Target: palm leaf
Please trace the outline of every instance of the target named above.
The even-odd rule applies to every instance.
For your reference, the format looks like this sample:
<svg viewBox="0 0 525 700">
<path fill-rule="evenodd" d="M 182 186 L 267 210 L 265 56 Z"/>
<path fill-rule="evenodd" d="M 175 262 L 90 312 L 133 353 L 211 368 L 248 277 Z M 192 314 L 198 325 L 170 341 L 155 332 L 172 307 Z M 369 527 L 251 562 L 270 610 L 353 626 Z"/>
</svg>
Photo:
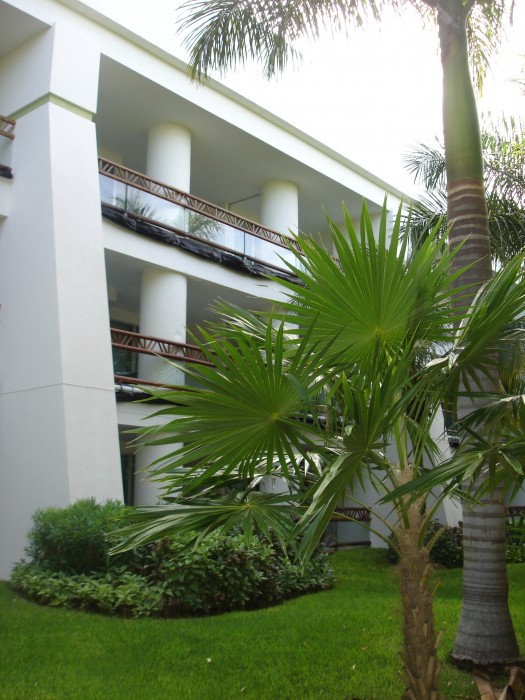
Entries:
<svg viewBox="0 0 525 700">
<path fill-rule="evenodd" d="M 259 531 L 270 539 L 272 535 L 277 536 L 281 543 L 285 545 L 290 541 L 295 521 L 301 513 L 301 508 L 294 503 L 297 494 L 278 495 L 252 491 L 247 493 L 233 493 L 208 499 L 204 498 L 194 499 L 191 503 L 177 502 L 176 504 L 138 507 L 129 512 L 128 519 L 131 524 L 112 533 L 112 539 L 117 542 L 110 553 L 115 554 L 179 533 L 195 531 L 197 540 L 214 530 L 227 533 L 238 527 L 248 535 L 254 531 Z"/>
<path fill-rule="evenodd" d="M 345 234 L 330 221 L 339 263 L 335 262 L 329 253 L 314 241 L 300 241 L 304 255 L 302 268 L 289 266 L 299 279 L 299 284 L 283 282 L 289 291 L 290 302 L 285 305 L 285 312 L 293 316 L 299 328 L 310 328 L 313 340 L 330 339 L 329 355 L 323 361 L 345 368 L 368 363 L 378 353 L 387 359 L 396 355 L 409 337 L 412 344 L 431 337 L 433 342 L 448 342 L 451 338 L 451 283 L 461 272 L 453 276 L 449 270 L 452 253 L 440 257 L 436 230 L 422 248 L 408 253 L 400 235 L 402 221 L 399 212 L 392 232 L 388 231 L 386 219 L 381 220 L 377 238 L 365 205 L 360 230 L 356 232 L 348 215 Z"/>
<path fill-rule="evenodd" d="M 379 19 L 384 0 L 289 0 L 285 2 L 257 0 L 216 0 L 212 2 L 201 0 L 189 0 L 181 6 L 182 16 L 179 29 L 189 33 L 185 43 L 190 50 L 190 64 L 194 76 L 206 76 L 211 68 L 221 70 L 245 63 L 249 58 L 263 62 L 265 76 L 269 77 L 283 70 L 289 60 L 300 56 L 293 43 L 302 36 L 317 38 L 322 28 L 339 29 L 348 22 L 361 26 L 368 17 Z"/>
</svg>

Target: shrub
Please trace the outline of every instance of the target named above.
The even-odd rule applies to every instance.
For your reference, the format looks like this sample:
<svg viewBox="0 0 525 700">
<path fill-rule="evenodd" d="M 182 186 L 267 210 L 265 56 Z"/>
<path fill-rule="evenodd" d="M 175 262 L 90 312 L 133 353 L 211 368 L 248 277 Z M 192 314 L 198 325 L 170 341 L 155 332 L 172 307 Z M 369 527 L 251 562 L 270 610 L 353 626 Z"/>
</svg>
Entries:
<svg viewBox="0 0 525 700">
<path fill-rule="evenodd" d="M 214 614 L 227 611 L 263 607 L 300 594 L 331 587 L 333 575 L 326 555 L 319 552 L 306 564 L 297 563 L 275 543 L 253 536 L 248 542 L 243 535 L 233 533 L 227 536 L 212 533 L 193 545 L 194 535 L 166 538 L 154 544 L 141 547 L 117 562 L 108 556 L 107 532 L 115 528 L 124 506 L 111 501 L 99 506 L 90 498 L 63 509 L 51 508 L 36 512 L 27 553 L 33 558 L 30 563 L 21 562 L 14 568 L 11 579 L 14 586 L 29 597 L 44 604 L 129 616 L 173 616 Z"/>
<path fill-rule="evenodd" d="M 87 574 L 97 571 L 104 571 L 108 568 L 109 560 L 107 538 L 107 533 L 118 526 L 118 520 L 123 514 L 125 508 L 119 501 L 107 501 L 102 504 L 97 504 L 94 498 L 79 500 L 65 508 L 51 507 L 37 510 L 33 516 L 33 526 L 28 535 L 28 545 L 25 552 L 34 563 L 47 570 L 69 574 Z"/>
<path fill-rule="evenodd" d="M 227 536 L 212 533 L 203 539 L 194 547 L 188 545 L 191 535 L 163 540 L 155 545 L 145 561 L 145 571 L 150 579 L 163 585 L 166 597 L 165 615 L 209 614 L 231 610 L 250 609 L 266 606 L 306 592 L 328 588 L 334 579 L 326 554 L 318 553 L 306 564 L 295 563 L 276 543 L 271 543 L 255 536 L 248 541 L 238 533 Z"/>
<path fill-rule="evenodd" d="M 508 563 L 520 563 L 525 562 L 525 514 L 508 516 L 506 529 L 507 537 L 507 541 L 506 558 Z"/>
<path fill-rule="evenodd" d="M 442 527 L 442 531 L 432 548 L 430 554 L 431 561 L 436 564 L 445 568 L 457 568 L 463 566 L 463 529 L 461 521 L 457 526 L 443 526 L 437 521 L 433 521 L 430 526 L 425 539 L 427 542 L 437 534 Z"/>
</svg>

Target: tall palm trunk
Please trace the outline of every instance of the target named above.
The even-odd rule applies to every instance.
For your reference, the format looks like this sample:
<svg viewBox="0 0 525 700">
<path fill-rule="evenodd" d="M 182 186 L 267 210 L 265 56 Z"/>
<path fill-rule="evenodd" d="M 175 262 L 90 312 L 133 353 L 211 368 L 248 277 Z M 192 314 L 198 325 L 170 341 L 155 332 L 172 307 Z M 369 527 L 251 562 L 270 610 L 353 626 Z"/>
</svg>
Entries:
<svg viewBox="0 0 525 700">
<path fill-rule="evenodd" d="M 492 275 L 488 221 L 483 175 L 483 164 L 479 124 L 474 93 L 469 70 L 466 25 L 466 10 L 461 0 L 439 0 L 438 18 L 443 74 L 443 111 L 446 167 L 448 187 L 448 220 L 451 224 L 450 243 L 453 248 L 466 239 L 465 244 L 455 259 L 456 266 L 473 265 L 461 278 L 460 284 L 472 284 L 472 294 Z M 508 607 L 508 583 L 505 559 L 505 511 L 496 494 L 491 494 L 484 503 L 464 512 L 464 551 L 463 602 L 458 632 L 452 656 L 457 661 L 467 661 L 477 664 L 507 663 L 519 657 L 519 651 Z M 497 393 L 499 386 L 498 374 L 494 370 L 490 376 L 479 376 L 479 381 L 487 392 Z M 457 407 L 460 416 L 473 408 L 473 403 Z"/>
</svg>

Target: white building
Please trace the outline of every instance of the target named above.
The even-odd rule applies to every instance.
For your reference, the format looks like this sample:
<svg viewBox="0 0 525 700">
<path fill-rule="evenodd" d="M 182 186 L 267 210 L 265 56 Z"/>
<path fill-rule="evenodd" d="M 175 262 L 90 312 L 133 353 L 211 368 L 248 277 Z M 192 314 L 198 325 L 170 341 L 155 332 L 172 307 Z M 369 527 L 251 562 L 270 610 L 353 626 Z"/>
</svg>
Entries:
<svg viewBox="0 0 525 700">
<path fill-rule="evenodd" d="M 186 64 L 77 0 L 0 0 L 0 113 L 8 118 L 0 123 L 0 173 L 0 577 L 7 578 L 12 563 L 21 557 L 35 508 L 68 504 L 81 497 L 120 498 L 146 503 L 155 500 L 155 488 L 136 470 L 153 460 L 153 451 L 129 455 L 121 433 L 140 422 L 153 408 L 132 400 L 136 380 L 173 383 L 165 362 L 143 352 L 126 352 L 119 344 L 179 356 L 192 352 L 185 344 L 186 331 L 207 318 L 209 305 L 219 296 L 240 303 L 275 294 L 261 274 L 281 268 L 282 241 L 290 229 L 312 234 L 326 231 L 324 210 L 336 219 L 341 218 L 343 200 L 357 216 L 364 198 L 373 214 L 378 212 L 387 192 L 389 205 L 396 210 L 401 194 L 371 174 L 215 81 L 200 87 L 187 80 Z"/>
</svg>

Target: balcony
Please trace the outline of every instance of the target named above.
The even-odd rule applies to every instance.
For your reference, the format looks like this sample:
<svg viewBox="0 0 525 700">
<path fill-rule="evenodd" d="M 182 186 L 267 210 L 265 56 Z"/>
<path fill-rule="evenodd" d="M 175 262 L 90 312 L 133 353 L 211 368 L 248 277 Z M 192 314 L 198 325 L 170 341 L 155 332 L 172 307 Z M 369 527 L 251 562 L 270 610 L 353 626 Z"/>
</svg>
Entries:
<svg viewBox="0 0 525 700">
<path fill-rule="evenodd" d="M 208 366 L 214 365 L 206 360 L 198 347 L 190 344 L 173 342 L 168 340 L 121 329 L 111 328 L 111 339 L 113 351 L 115 375 L 114 376 L 116 387 L 122 392 L 124 387 L 135 387 L 146 386 L 166 388 L 173 388 L 162 383 L 138 378 L 136 368 L 137 364 L 132 358 L 139 354 L 161 357 L 173 362 L 177 362 L 197 364 Z M 136 390 L 127 392 L 132 395 L 138 393 Z"/>
<path fill-rule="evenodd" d="M 235 214 L 218 206 L 105 159 L 99 159 L 99 166 L 102 210 L 105 217 L 136 232 L 252 274 L 291 277 L 285 262 L 295 263 L 296 259 L 293 249 L 299 250 L 293 239 Z"/>
</svg>

